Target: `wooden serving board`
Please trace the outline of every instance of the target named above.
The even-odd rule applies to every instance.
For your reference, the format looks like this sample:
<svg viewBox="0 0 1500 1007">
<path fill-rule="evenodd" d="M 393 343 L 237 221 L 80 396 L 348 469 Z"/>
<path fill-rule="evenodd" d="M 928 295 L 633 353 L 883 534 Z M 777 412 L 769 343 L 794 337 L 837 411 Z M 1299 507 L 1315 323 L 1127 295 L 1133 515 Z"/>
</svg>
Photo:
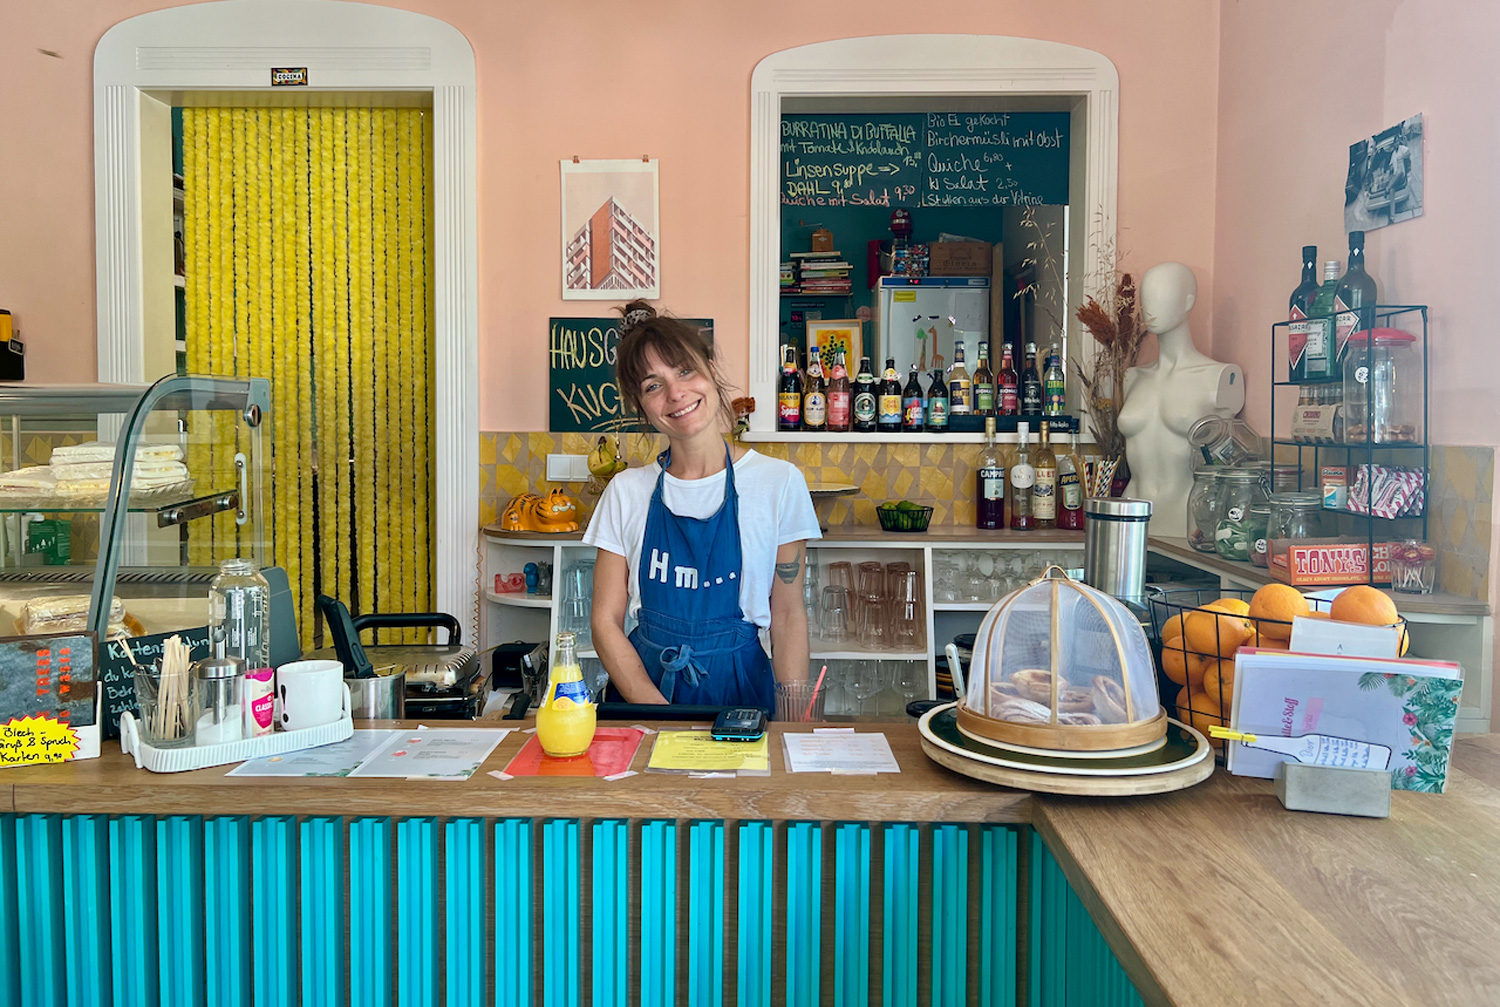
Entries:
<svg viewBox="0 0 1500 1007">
<path fill-rule="evenodd" d="M 924 753 L 936 763 L 963 775 L 1002 786 L 1031 791 L 1080 796 L 1127 796 L 1164 793 L 1188 788 L 1208 778 L 1214 770 L 1215 760 L 1211 757 L 1174 771 L 1138 776 L 1080 777 L 1003 768 L 964 758 L 938 746 L 923 737 L 921 743 Z"/>
</svg>

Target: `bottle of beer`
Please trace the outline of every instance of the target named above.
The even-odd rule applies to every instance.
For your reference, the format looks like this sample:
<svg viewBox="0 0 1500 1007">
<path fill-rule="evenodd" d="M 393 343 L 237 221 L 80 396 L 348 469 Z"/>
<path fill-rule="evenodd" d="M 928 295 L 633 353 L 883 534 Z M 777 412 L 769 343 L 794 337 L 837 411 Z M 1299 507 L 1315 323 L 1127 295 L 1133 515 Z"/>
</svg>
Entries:
<svg viewBox="0 0 1500 1007">
<path fill-rule="evenodd" d="M 962 339 L 955 342 L 954 361 L 947 378 L 947 383 L 949 398 L 949 414 L 954 415 L 970 415 L 973 410 L 971 379 L 965 365 L 965 347 Z"/>
<path fill-rule="evenodd" d="M 1058 416 L 1066 412 L 1066 376 L 1056 346 L 1050 348 L 1043 380 L 1043 404 L 1045 415 Z"/>
<path fill-rule="evenodd" d="M 1010 526 L 1013 530 L 1028 531 L 1035 527 L 1035 519 L 1033 515 L 1033 490 L 1036 480 L 1036 472 L 1033 466 L 1028 444 L 1029 432 L 1029 423 L 1021 420 L 1018 424 L 1019 440 L 1015 462 L 1011 465 L 1010 476 L 1011 497 L 1010 502 Z"/>
<path fill-rule="evenodd" d="M 783 362 L 778 388 L 778 431 L 796 431 L 801 429 L 802 389 L 795 348 L 787 344 L 783 349 Z"/>
<path fill-rule="evenodd" d="M 881 432 L 901 432 L 903 420 L 902 388 L 893 357 L 887 357 L 882 381 L 879 387 L 877 410 L 877 429 Z"/>
<path fill-rule="evenodd" d="M 1036 362 L 1037 348 L 1035 342 L 1027 342 L 1024 349 L 1024 366 L 1021 376 L 1021 398 L 1020 407 L 1022 415 L 1033 416 L 1042 414 L 1043 408 L 1043 386 Z"/>
<path fill-rule="evenodd" d="M 854 385 L 853 406 L 853 429 L 858 432 L 876 432 L 878 407 L 875 378 L 872 372 L 870 357 L 866 355 L 861 357 Z"/>
<path fill-rule="evenodd" d="M 1035 478 L 1032 497 L 1032 505 L 1036 529 L 1050 529 L 1056 527 L 1057 487 L 1057 460 L 1049 442 L 1049 423 L 1044 419 L 1040 424 L 1040 442 L 1034 458 Z"/>
<path fill-rule="evenodd" d="M 845 351 L 840 347 L 836 353 L 827 395 L 827 427 L 830 432 L 845 433 L 850 431 L 852 423 L 852 388 L 847 372 Z"/>
<path fill-rule="evenodd" d="M 929 432 L 943 432 L 947 430 L 950 407 L 949 391 L 944 381 L 942 368 L 932 371 L 932 382 L 929 386 L 927 396 L 926 427 Z"/>
<path fill-rule="evenodd" d="M 1004 416 L 1013 416 L 1019 414 L 1019 379 L 1014 366 L 1012 350 L 1009 342 L 1003 344 L 1001 369 L 997 377 L 996 397 L 997 414 Z"/>
<path fill-rule="evenodd" d="M 910 376 L 903 393 L 903 432 L 919 433 L 924 431 L 925 405 L 923 392 L 919 379 L 917 364 L 913 363 L 910 369 Z"/>
<path fill-rule="evenodd" d="M 809 431 L 824 432 L 827 428 L 827 387 L 822 371 L 821 356 L 816 343 L 810 343 L 803 387 L 803 406 L 802 411 L 803 429 Z"/>
<path fill-rule="evenodd" d="M 978 364 L 972 378 L 973 411 L 976 416 L 995 416 L 995 393 L 994 376 L 989 367 L 989 345 L 987 339 L 981 339 L 978 346 Z"/>
</svg>

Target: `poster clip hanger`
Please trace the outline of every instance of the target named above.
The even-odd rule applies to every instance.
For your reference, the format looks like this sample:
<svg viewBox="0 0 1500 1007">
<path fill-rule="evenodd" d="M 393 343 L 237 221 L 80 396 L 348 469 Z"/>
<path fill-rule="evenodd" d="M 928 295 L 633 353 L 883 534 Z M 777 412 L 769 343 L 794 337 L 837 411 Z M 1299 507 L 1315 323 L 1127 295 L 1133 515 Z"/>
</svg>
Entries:
<svg viewBox="0 0 1500 1007">
<path fill-rule="evenodd" d="M 572 157 L 572 162 L 576 164 L 580 163 L 580 156 L 575 153 Z"/>
<path fill-rule="evenodd" d="M 650 159 L 649 154 L 643 154 L 641 158 L 643 163 L 649 163 Z"/>
</svg>

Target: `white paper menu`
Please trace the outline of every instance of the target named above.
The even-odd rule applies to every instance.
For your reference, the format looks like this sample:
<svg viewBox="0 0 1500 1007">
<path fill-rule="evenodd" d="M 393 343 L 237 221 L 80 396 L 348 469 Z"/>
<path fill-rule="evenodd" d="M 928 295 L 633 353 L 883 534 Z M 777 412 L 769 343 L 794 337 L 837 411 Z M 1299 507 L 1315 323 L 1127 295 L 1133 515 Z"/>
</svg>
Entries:
<svg viewBox="0 0 1500 1007">
<path fill-rule="evenodd" d="M 476 772 L 494 749 L 511 731 L 507 729 L 437 729 L 394 732 L 390 740 L 348 776 L 355 777 L 399 778 L 425 780 L 466 780 Z"/>
<path fill-rule="evenodd" d="M 788 772 L 882 773 L 899 773 L 900 769 L 884 733 L 821 730 L 810 733 L 787 733 L 783 735 L 786 768 Z"/>
<path fill-rule="evenodd" d="M 349 740 L 288 753 L 249 760 L 229 772 L 228 776 L 292 777 L 346 777 L 372 754 L 385 745 L 396 732 L 385 730 L 355 730 Z"/>
</svg>

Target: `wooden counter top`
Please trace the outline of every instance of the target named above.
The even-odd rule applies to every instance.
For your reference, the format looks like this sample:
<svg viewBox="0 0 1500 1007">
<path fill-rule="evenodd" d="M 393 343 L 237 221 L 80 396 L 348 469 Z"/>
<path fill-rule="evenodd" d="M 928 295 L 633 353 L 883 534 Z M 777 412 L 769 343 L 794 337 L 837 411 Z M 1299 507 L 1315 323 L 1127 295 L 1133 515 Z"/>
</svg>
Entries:
<svg viewBox="0 0 1500 1007">
<path fill-rule="evenodd" d="M 1393 793 L 1392 816 L 1384 820 L 1285 812 L 1266 781 L 1242 779 L 1219 770 L 1204 784 L 1182 793 L 1110 802 L 1072 798 L 1038 798 L 1032 820 L 1148 1004 L 1196 1005 L 1249 1004 L 1449 1005 L 1463 1007 L 1500 1003 L 1500 894 L 1500 734 L 1460 739 L 1445 795 Z"/>
<path fill-rule="evenodd" d="M 1251 587 L 1258 587 L 1274 580 L 1269 571 L 1249 563 L 1228 560 L 1214 553 L 1205 553 L 1192 548 L 1185 539 L 1150 536 L 1147 542 L 1150 550 L 1200 569 L 1239 581 Z M 1443 592 L 1424 594 L 1395 592 L 1386 587 L 1380 589 L 1394 600 L 1401 614 L 1426 615 L 1446 615 L 1479 618 L 1491 615 L 1488 602 Z"/>
<path fill-rule="evenodd" d="M 227 777 L 232 765 L 178 774 L 154 774 L 141 770 L 110 741 L 99 759 L 0 771 L 0 810 L 20 813 L 373 815 L 506 817 L 535 815 L 593 818 L 679 818 L 1019 823 L 1029 821 L 1031 797 L 949 773 L 923 756 L 914 726 L 900 723 L 874 726 L 887 734 L 901 774 L 858 776 L 784 773 L 779 736 L 789 728 L 771 725 L 771 777 L 699 780 L 680 775 L 645 773 L 612 783 L 594 779 L 518 777 L 504 782 L 486 774 L 504 768 L 530 736 L 513 730 L 474 776 L 464 782 L 411 782 L 389 779 Z M 648 736 L 631 767 L 642 771 L 651 751 Z"/>
</svg>

